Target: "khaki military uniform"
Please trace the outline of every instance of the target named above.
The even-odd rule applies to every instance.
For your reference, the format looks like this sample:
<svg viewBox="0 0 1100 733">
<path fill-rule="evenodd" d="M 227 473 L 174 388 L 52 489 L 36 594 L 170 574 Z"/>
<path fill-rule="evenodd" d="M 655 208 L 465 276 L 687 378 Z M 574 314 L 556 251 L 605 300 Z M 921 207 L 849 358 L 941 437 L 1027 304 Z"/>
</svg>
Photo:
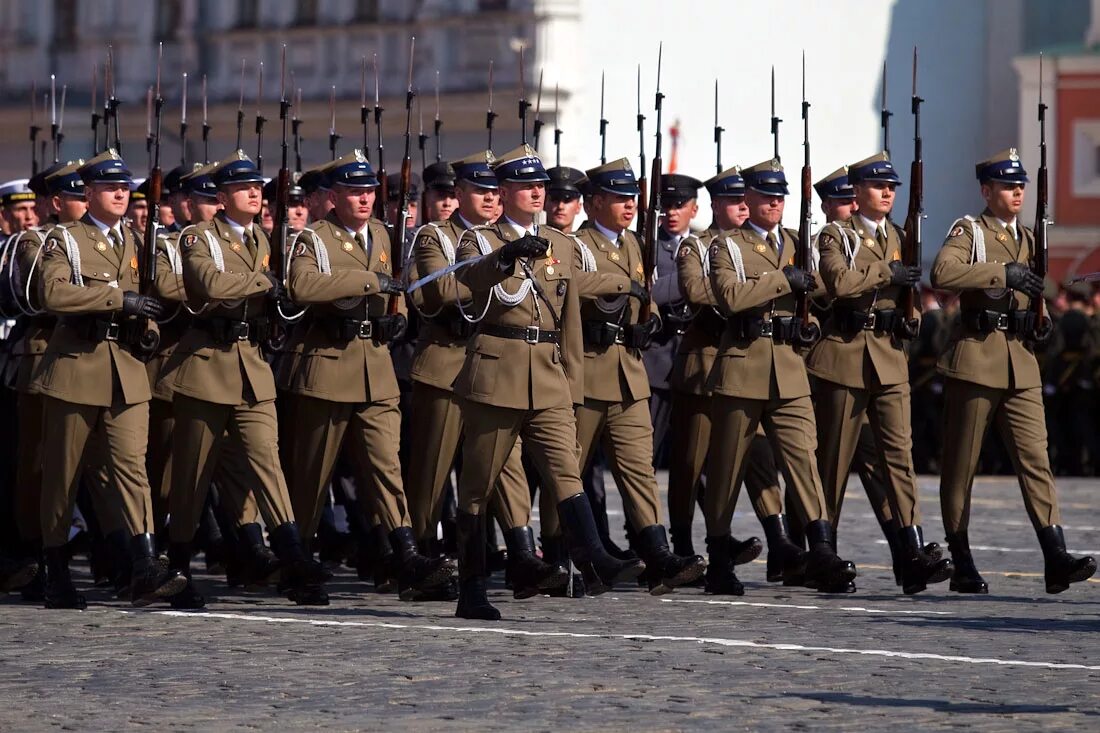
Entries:
<svg viewBox="0 0 1100 733">
<path fill-rule="evenodd" d="M 723 336 L 706 387 L 713 393 L 709 481 L 705 501 L 708 537 L 728 536 L 746 456 L 759 425 L 763 424 L 788 483 L 800 503 L 806 520 L 811 522 L 828 516 L 815 459 L 817 445 L 815 424 L 805 364 L 792 345 L 764 336 L 752 339 L 738 337 L 732 327 L 738 319 L 762 319 L 766 321 L 794 316 L 796 299 L 781 269 L 788 264 L 797 244 L 797 232 L 782 230 L 779 252 L 747 224 L 744 228 L 722 232 L 713 240 L 709 251 L 711 287 L 720 310 L 732 320 Z M 740 255 L 744 278 L 741 283 L 730 248 Z"/>
<path fill-rule="evenodd" d="M 1027 311 L 1031 299 L 1023 293 L 1005 289 L 1005 263 L 1028 263 L 1033 251 L 1034 234 L 1017 222 L 1022 239 L 1015 239 L 988 209 L 975 222 L 960 220 L 952 229 L 935 260 L 932 273 L 932 286 L 960 292 L 960 304 L 963 316 L 938 364 L 939 371 L 945 376 L 944 450 L 940 494 L 945 529 L 949 533 L 964 532 L 968 529 L 971 491 L 983 439 L 990 424 L 996 424 L 1016 470 L 1028 513 L 1036 529 L 1061 523 L 1047 448 L 1047 437 L 1039 366 L 1026 335 L 997 330 L 984 334 L 966 325 L 966 313 L 985 310 L 1000 314 Z M 984 243 L 984 258 L 975 256 L 975 226 L 981 230 Z"/>
<path fill-rule="evenodd" d="M 807 370 L 816 377 L 815 402 L 819 444 L 818 464 L 833 526 L 838 526 L 846 484 L 861 432 L 864 415 L 868 415 L 879 454 L 887 477 L 893 516 L 904 526 L 920 525 L 916 477 L 913 466 L 909 374 L 906 352 L 893 333 L 864 328 L 853 333 L 841 329 L 837 319 L 852 311 L 882 318 L 883 311 L 902 316 L 898 303 L 903 288 L 891 284 L 890 262 L 901 260 L 900 230 L 884 220 L 885 234 L 877 234 L 857 215 L 849 221 L 828 224 L 819 236 L 820 276 L 833 301 L 833 317 L 826 321 L 821 339 L 806 358 Z"/>
<path fill-rule="evenodd" d="M 463 465 L 458 492 L 459 510 L 471 514 L 482 514 L 497 485 L 498 478 L 519 439 L 541 478 L 541 490 L 549 493 L 556 504 L 582 492 L 573 406 L 583 401 L 584 359 L 576 273 L 579 269 L 570 237 L 548 226 L 537 227 L 537 234 L 551 242 L 546 257 L 531 262 L 530 271 L 543 293 L 544 301 L 534 289 L 519 298 L 527 277 L 521 260 L 502 270 L 496 250 L 521 236 L 504 216 L 497 223 L 463 233 L 456 256 L 459 262 L 481 256 L 478 238 L 491 253 L 487 257 L 456 272 L 458 282 L 469 289 L 473 297 L 472 312 L 484 315 L 467 347 L 466 358 L 453 386 L 460 400 L 464 426 Z M 490 334 L 497 328 L 523 329 L 527 340 Z M 515 304 L 504 303 L 492 289 L 499 284 L 505 297 L 515 297 Z M 542 333 L 557 333 L 557 343 L 546 341 Z"/>
<path fill-rule="evenodd" d="M 172 542 L 185 544 L 192 540 L 227 431 L 233 442 L 239 444 L 252 470 L 259 508 L 269 526 L 278 526 L 294 519 L 279 459 L 274 378 L 259 346 L 270 281 L 266 276 L 270 246 L 266 235 L 255 225 L 250 228 L 255 241 L 252 247 L 242 241 L 221 213 L 214 221 L 193 225 L 180 232 L 181 275 L 189 309 L 196 312 L 162 370 L 159 381 L 171 386 L 175 423 L 172 440 L 170 505 Z"/>
<path fill-rule="evenodd" d="M 72 510 L 91 435 L 99 433 L 116 502 L 100 515 L 119 514 L 130 535 L 153 532 L 152 508 L 145 459 L 148 436 L 148 405 L 151 395 L 144 366 L 130 350 L 147 326 L 144 320 L 122 317 L 123 292 L 138 290 L 140 239 L 131 229 L 121 226 L 121 242 L 113 242 L 87 217 L 55 228 L 47 237 L 40 262 L 39 297 L 43 307 L 60 318 L 29 386 L 44 396 L 42 441 L 51 447 L 50 459 L 42 462 L 41 530 L 45 548 L 62 546 L 68 539 Z"/>
<path fill-rule="evenodd" d="M 411 373 L 413 384 L 410 417 L 410 433 L 416 440 L 417 456 L 408 467 L 407 491 L 415 536 L 421 538 L 432 536 L 442 510 L 443 486 L 455 460 L 463 431 L 460 405 L 451 388 L 465 361 L 466 345 L 474 326 L 468 324 L 457 305 L 459 301 L 469 307 L 472 297 L 469 288 L 458 282 L 453 274 L 431 282 L 413 293 L 411 299 L 421 315 L 419 336 L 413 358 Z M 453 251 L 467 227 L 457 210 L 448 220 L 421 228 L 414 243 L 408 278 L 410 282 L 451 265 L 454 258 Z M 493 511 L 506 528 L 526 526 L 530 520 L 531 499 L 522 465 L 521 441 L 517 441 L 500 474 L 501 489 L 493 494 Z M 445 245 L 453 252 L 449 258 Z"/>
</svg>

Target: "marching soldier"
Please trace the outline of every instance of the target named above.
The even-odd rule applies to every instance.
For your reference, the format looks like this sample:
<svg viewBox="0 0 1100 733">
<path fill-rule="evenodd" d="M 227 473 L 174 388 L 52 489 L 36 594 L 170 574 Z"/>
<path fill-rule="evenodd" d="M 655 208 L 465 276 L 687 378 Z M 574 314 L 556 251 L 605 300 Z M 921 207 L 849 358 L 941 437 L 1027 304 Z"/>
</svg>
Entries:
<svg viewBox="0 0 1100 733">
<path fill-rule="evenodd" d="M 941 506 L 949 548 L 956 567 L 949 588 L 960 593 L 988 593 L 988 586 L 976 568 L 968 543 L 970 498 L 981 442 L 993 422 L 1009 447 L 1027 510 L 1044 553 L 1046 591 L 1055 594 L 1094 575 L 1096 564 L 1091 556 L 1076 558 L 1067 552 L 1049 459 L 1040 373 L 1031 342 L 1037 326 L 1030 308 L 1031 299 L 1042 296 L 1043 281 L 1028 266 L 1034 250 L 1034 234 L 1017 220 L 1029 179 L 1014 148 L 976 164 L 976 174 L 986 207 L 979 217 L 966 216 L 956 221 L 933 264 L 932 286 L 960 292 L 961 319 L 938 366 L 946 378 Z"/>
<path fill-rule="evenodd" d="M 121 222 L 129 200 L 130 173 L 122 159 L 111 149 L 79 167 L 88 204 L 85 216 L 52 229 L 43 246 L 39 296 L 44 307 L 59 319 L 39 368 L 36 385 L 43 396 L 43 442 L 56 448 L 55 455 L 43 464 L 41 518 L 47 568 L 46 608 L 85 608 L 85 598 L 75 590 L 69 572 L 66 545 L 78 483 L 85 461 L 85 450 L 94 431 L 103 442 L 112 482 L 130 537 L 131 603 L 143 606 L 181 591 L 186 582 L 179 572 L 160 569 L 155 557 L 150 490 L 145 464 L 150 393 L 145 367 L 133 352 L 148 352 L 151 321 L 161 314 L 160 302 L 137 293 L 139 237 Z"/>
<path fill-rule="evenodd" d="M 311 224 L 298 239 L 287 280 L 292 300 L 312 307 L 310 322 L 296 333 L 290 349 L 300 358 L 285 388 L 295 396 L 291 493 L 307 539 L 315 534 L 331 475 L 346 435 L 360 472 L 359 489 L 388 534 L 398 565 L 399 594 L 403 600 L 415 600 L 449 581 L 455 566 L 444 558 L 429 559 L 419 553 L 409 517 L 398 457 L 401 416 L 398 406 L 399 393 L 388 344 L 402 335 L 407 323 L 403 313 L 386 314 L 387 297 L 403 292 L 392 275 L 390 240 L 382 223 L 371 218 L 378 179 L 361 152 L 356 151 L 337 160 L 328 173 L 333 209 L 324 220 Z"/>
<path fill-rule="evenodd" d="M 553 494 L 571 553 L 582 572 L 588 593 L 597 595 L 616 583 L 636 578 L 645 568 L 638 560 L 620 561 L 607 554 L 597 532 L 590 505 L 582 489 L 578 463 L 576 422 L 572 407 L 583 402 L 583 350 L 577 277 L 579 269 L 571 239 L 551 227 L 536 225 L 535 218 L 544 208 L 547 176 L 536 151 L 524 145 L 499 158 L 493 168 L 501 190 L 503 216 L 494 223 L 464 232 L 458 246 L 457 261 L 477 260 L 456 272 L 458 282 L 469 288 L 474 301 L 472 311 L 480 317 L 453 389 L 461 399 L 465 432 L 458 515 L 460 594 L 457 617 L 499 620 L 500 614 L 486 599 L 485 521 L 488 500 L 498 485 L 498 478 L 519 437 L 540 474 L 542 490 Z"/>
<path fill-rule="evenodd" d="M 547 188 L 547 224 L 565 233 L 574 232 L 574 222 L 581 211 L 582 203 L 582 187 L 587 180 L 583 172 L 573 168 L 558 166 L 547 170 L 549 181 Z"/>
<path fill-rule="evenodd" d="M 309 221 L 321 221 L 333 207 L 329 192 L 326 172 L 332 167 L 334 161 L 330 161 L 303 172 L 297 183 L 302 187 L 304 194 L 304 203 L 307 209 Z"/>
<path fill-rule="evenodd" d="M 885 468 L 891 511 L 900 526 L 899 537 L 901 583 L 905 594 L 913 594 L 950 577 L 951 561 L 932 559 L 925 554 L 912 452 L 908 366 L 900 335 L 903 317 L 896 306 L 903 288 L 919 284 L 921 267 L 902 264 L 900 230 L 888 220 L 900 178 L 884 152 L 849 166 L 848 177 L 854 188 L 858 212 L 846 221 L 835 221 L 825 227 L 817 239 L 820 256 L 819 274 L 834 300 L 831 317 L 824 323 L 823 336 L 807 357 L 807 370 L 816 377 L 815 403 L 819 445 L 818 464 L 834 530 L 838 527 L 843 497 L 865 414 L 869 416 L 880 463 Z"/>
<path fill-rule="evenodd" d="M 259 348 L 271 330 L 265 313 L 268 302 L 280 297 L 282 284 L 268 269 L 269 241 L 253 220 L 260 211 L 263 180 L 252 161 L 241 151 L 218 163 L 210 173 L 223 209 L 212 221 L 193 225 L 180 232 L 180 267 L 189 310 L 195 314 L 159 377 L 171 381 L 174 419 L 170 500 L 171 510 L 169 564 L 187 575 L 196 527 L 227 431 L 239 445 L 253 472 L 258 501 L 270 531 L 271 546 L 281 562 L 289 598 L 300 605 L 327 605 L 328 599 L 322 585 L 329 575 L 306 555 L 291 506 L 279 459 L 274 378 Z M 180 607 L 199 608 L 205 603 L 189 582 L 177 602 Z"/>
<path fill-rule="evenodd" d="M 801 341 L 801 322 L 794 315 L 795 293 L 815 291 L 814 275 L 790 264 L 798 234 L 781 226 L 787 183 L 779 160 L 769 160 L 742 171 L 750 217 L 743 226 L 713 240 L 709 251 L 711 287 L 719 308 L 728 320 L 707 386 L 713 393 L 709 482 L 705 500 L 708 546 L 725 547 L 725 543 L 710 539 L 728 536 L 745 458 L 759 424 L 763 424 L 787 480 L 796 493 L 805 518 L 810 550 L 805 559 L 806 580 L 825 590 L 853 580 L 857 572 L 853 563 L 839 559 L 814 456 L 817 447 L 815 423 L 805 365 L 793 346 Z M 728 565 L 728 559 L 720 554 L 711 560 Z M 801 567 L 790 567 L 792 573 L 801 573 Z"/>
<path fill-rule="evenodd" d="M 443 160 L 429 165 L 423 172 L 423 218 L 425 222 L 435 222 L 447 220 L 457 210 L 459 203 L 456 193 L 456 181 L 455 172 L 451 164 Z"/>
</svg>

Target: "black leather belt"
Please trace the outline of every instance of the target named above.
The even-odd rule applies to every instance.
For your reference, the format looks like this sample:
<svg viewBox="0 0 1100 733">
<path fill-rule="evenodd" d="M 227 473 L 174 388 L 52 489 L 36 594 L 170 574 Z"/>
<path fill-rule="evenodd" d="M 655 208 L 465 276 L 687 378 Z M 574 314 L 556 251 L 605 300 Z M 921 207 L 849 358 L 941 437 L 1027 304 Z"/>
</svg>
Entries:
<svg viewBox="0 0 1100 733">
<path fill-rule="evenodd" d="M 560 344 L 560 331 L 543 329 L 537 326 L 519 327 L 507 326 L 496 324 L 487 324 L 481 327 L 481 333 L 497 337 L 524 341 L 530 344 L 545 343 Z"/>
<path fill-rule="evenodd" d="M 770 338 L 777 343 L 794 343 L 798 336 L 802 322 L 801 318 L 787 316 L 768 319 L 760 317 L 740 317 L 734 316 L 726 321 L 727 328 L 736 340 L 754 340 L 760 338 Z"/>
<path fill-rule="evenodd" d="M 269 333 L 269 321 L 265 316 L 249 320 L 239 320 L 220 317 L 215 317 L 207 319 L 196 318 L 192 325 L 199 330 L 207 333 L 217 342 L 222 345 L 229 345 L 240 342 L 250 342 L 254 344 L 267 340 Z"/>
<path fill-rule="evenodd" d="M 456 340 L 460 339 L 462 340 L 469 339 L 476 331 L 476 324 L 470 322 L 465 319 L 460 312 L 454 309 L 447 309 L 447 310 L 429 319 L 432 324 L 446 331 L 448 336 Z"/>
<path fill-rule="evenodd" d="M 877 309 L 868 311 L 840 308 L 834 308 L 834 318 L 835 327 L 842 333 L 849 335 L 865 331 L 872 331 L 879 334 L 885 333 L 892 334 L 898 325 L 898 318 L 896 309 Z"/>
<path fill-rule="evenodd" d="M 582 335 L 585 346 L 600 348 L 605 348 L 615 344 L 623 345 L 627 344 L 627 329 L 617 324 L 604 321 L 590 320 L 582 322 Z"/>
<path fill-rule="evenodd" d="M 971 310 L 964 310 L 961 315 L 962 324 L 969 330 L 987 334 L 996 331 L 1000 331 L 1012 334 L 1028 334 L 1034 331 L 1034 314 L 1029 311 L 1019 311 L 1001 312 L 982 309 L 975 309 Z"/>
</svg>

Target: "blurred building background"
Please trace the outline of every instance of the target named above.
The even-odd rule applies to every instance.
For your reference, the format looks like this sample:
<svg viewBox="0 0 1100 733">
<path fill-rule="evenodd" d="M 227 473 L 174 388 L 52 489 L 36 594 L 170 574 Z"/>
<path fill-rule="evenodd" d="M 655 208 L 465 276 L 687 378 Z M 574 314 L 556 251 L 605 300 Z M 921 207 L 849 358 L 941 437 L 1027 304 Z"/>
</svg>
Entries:
<svg viewBox="0 0 1100 733">
<path fill-rule="evenodd" d="M 789 170 L 801 166 L 801 54 L 805 50 L 815 179 L 883 147 L 879 118 L 883 60 L 887 60 L 887 105 L 893 112 L 890 151 L 900 168 L 907 169 L 912 153 L 909 101 L 913 47 L 920 48 L 918 91 L 926 100 L 923 119 L 928 253 L 956 215 L 981 209 L 972 163 L 1005 147 L 1017 147 L 1029 170 L 1037 166 L 1038 51 L 1044 51 L 1044 93 L 1049 105 L 1053 261 L 1057 274 L 1100 268 L 1100 0 L 988 0 L 976 1 L 784 0 L 767 4 L 696 0 L 675 5 L 654 0 L 50 0 L 0 0 L 0 122 L 8 132 L 0 142 L 0 179 L 28 176 L 31 87 L 36 84 L 36 123 L 48 129 L 49 74 L 66 87 L 63 158 L 86 157 L 91 151 L 90 121 L 93 75 L 97 78 L 96 106 L 103 104 L 102 73 L 109 43 L 113 51 L 124 154 L 135 169 L 145 168 L 145 96 L 154 79 L 158 45 L 163 44 L 163 160 L 201 160 L 202 80 L 206 78 L 211 157 L 222 157 L 234 148 L 243 73 L 244 149 L 254 156 L 259 62 L 263 61 L 264 158 L 272 169 L 279 154 L 278 104 L 281 48 L 286 44 L 288 96 L 300 90 L 304 165 L 327 160 L 333 87 L 340 154 L 362 146 L 360 110 L 365 58 L 367 105 L 374 107 L 374 59 L 377 54 L 387 168 L 396 169 L 401 153 L 410 36 L 416 35 L 414 85 L 421 94 L 413 113 L 414 161 L 419 162 L 416 132 L 432 133 L 438 72 L 443 157 L 458 157 L 485 146 L 489 60 L 494 61 L 495 150 L 502 153 L 521 140 L 516 110 L 520 78 L 517 48 L 525 44 L 525 94 L 534 105 L 542 75 L 540 152 L 553 161 L 554 126 L 561 128 L 561 162 L 584 169 L 599 162 L 600 74 L 606 75 L 607 156 L 638 158 L 636 120 L 639 72 L 648 159 L 653 156 L 653 101 L 658 45 L 663 42 L 664 159 L 671 161 L 671 128 L 677 129 L 676 169 L 704 179 L 714 172 L 714 83 L 719 81 L 719 122 L 725 129 L 722 165 L 753 164 L 771 156 L 769 79 L 774 64 L 782 159 Z M 183 72 L 188 72 L 188 146 L 181 152 L 179 128 Z M 698 226 L 710 223 L 704 192 Z M 435 159 L 435 141 L 429 139 L 425 158 Z M 788 220 L 798 215 L 794 196 Z"/>
</svg>

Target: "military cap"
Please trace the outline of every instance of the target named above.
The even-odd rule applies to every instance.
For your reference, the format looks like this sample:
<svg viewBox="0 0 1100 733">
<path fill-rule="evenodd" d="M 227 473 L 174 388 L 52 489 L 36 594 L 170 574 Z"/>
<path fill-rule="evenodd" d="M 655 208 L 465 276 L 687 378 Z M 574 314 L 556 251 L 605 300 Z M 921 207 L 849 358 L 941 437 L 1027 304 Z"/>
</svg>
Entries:
<svg viewBox="0 0 1100 733">
<path fill-rule="evenodd" d="M 1066 286 L 1067 295 L 1076 300 L 1081 301 L 1087 301 L 1091 299 L 1093 294 L 1093 287 L 1091 283 L 1084 281 L 1072 282 Z"/>
<path fill-rule="evenodd" d="M 745 183 L 738 165 L 717 174 L 705 182 L 705 186 L 712 197 L 743 197 L 745 192 Z"/>
<path fill-rule="evenodd" d="M 681 206 L 688 201 L 697 197 L 698 189 L 703 187 L 703 183 L 697 179 L 686 175 L 670 173 L 660 176 L 660 192 L 662 205 L 676 207 Z"/>
<path fill-rule="evenodd" d="M 17 179 L 0 184 L 0 205 L 8 206 L 27 201 L 33 202 L 36 198 L 35 194 L 28 185 L 28 179 Z"/>
<path fill-rule="evenodd" d="M 789 194 L 788 187 L 783 168 L 778 159 L 771 159 L 741 170 L 747 188 L 762 194 L 770 196 L 785 196 Z"/>
<path fill-rule="evenodd" d="M 548 184 L 548 192 L 558 198 L 568 201 L 578 198 L 584 193 L 582 189 L 587 179 L 585 173 L 577 169 L 563 166 L 557 166 L 547 170 L 547 174 L 550 180 Z"/>
<path fill-rule="evenodd" d="M 816 183 L 813 186 L 821 199 L 855 199 L 854 187 L 850 183 L 848 172 L 848 166 L 843 166 Z"/>
<path fill-rule="evenodd" d="M 465 181 L 482 188 L 495 189 L 499 187 L 499 181 L 497 175 L 492 167 L 498 162 L 492 151 L 484 150 L 451 163 L 456 181 Z"/>
<path fill-rule="evenodd" d="M 499 157 L 493 166 L 493 170 L 498 180 L 502 181 L 527 183 L 534 182 L 548 182 L 549 178 L 537 153 L 529 144 L 524 144 Z"/>
<path fill-rule="evenodd" d="M 395 201 L 400 198 L 401 173 L 393 173 L 386 176 L 387 184 L 387 190 L 388 200 Z M 414 173 L 410 173 L 409 196 L 410 200 L 416 200 L 419 196 L 420 177 Z"/>
<path fill-rule="evenodd" d="M 627 157 L 616 160 L 588 170 L 585 174 L 588 179 L 593 194 L 601 192 L 627 196 L 635 196 L 640 194 L 640 189 Z"/>
<path fill-rule="evenodd" d="M 288 188 L 288 202 L 293 203 L 301 203 L 304 199 L 305 193 L 301 186 L 292 180 Z M 274 203 L 277 196 L 278 178 L 272 178 L 263 186 L 263 198 L 269 202 Z"/>
<path fill-rule="evenodd" d="M 134 179 L 130 184 L 130 204 L 145 203 L 149 193 L 149 180 L 144 179 Z"/>
<path fill-rule="evenodd" d="M 79 197 L 84 197 L 84 184 L 77 170 L 83 165 L 84 160 L 76 160 L 62 165 L 46 176 L 44 182 L 47 195 L 57 195 L 64 194 Z"/>
<path fill-rule="evenodd" d="M 182 178 L 190 174 L 195 168 L 183 165 L 179 165 L 170 170 L 164 175 L 163 182 L 164 193 L 167 195 L 178 193 L 183 191 Z"/>
<path fill-rule="evenodd" d="M 335 185 L 358 188 L 370 188 L 377 187 L 379 183 L 374 170 L 369 162 L 359 149 L 334 161 L 326 173 L 328 187 Z"/>
<path fill-rule="evenodd" d="M 188 195 L 216 198 L 217 188 L 211 175 L 218 163 L 203 164 L 196 164 L 193 170 L 180 178 L 181 190 Z"/>
<path fill-rule="evenodd" d="M 977 164 L 975 168 L 977 178 L 981 183 L 996 182 L 1014 184 L 1025 184 L 1029 182 L 1028 176 L 1020 161 L 1016 148 L 1009 148 Z"/>
<path fill-rule="evenodd" d="M 850 183 L 855 184 L 866 182 L 880 182 L 891 183 L 899 186 L 902 185 L 901 180 L 887 153 L 882 152 L 848 166 L 848 178 Z"/>
<path fill-rule="evenodd" d="M 454 169 L 451 164 L 445 161 L 439 161 L 426 167 L 423 172 L 423 181 L 425 189 L 449 190 L 454 188 L 456 176 Z"/>
<path fill-rule="evenodd" d="M 330 161 L 304 171 L 300 176 L 298 182 L 307 195 L 315 192 L 319 190 L 329 190 L 328 172 L 337 161 Z"/>
<path fill-rule="evenodd" d="M 224 186 L 240 183 L 263 183 L 264 179 L 252 160 L 241 150 L 237 150 L 234 154 L 216 163 L 210 175 L 215 185 L 220 188 Z"/>
<path fill-rule="evenodd" d="M 85 185 L 101 182 L 120 182 L 129 185 L 132 181 L 132 174 L 119 154 L 112 147 L 84 163 L 79 169 L 79 173 Z"/>
<path fill-rule="evenodd" d="M 46 178 L 54 173 L 66 165 L 64 162 L 55 162 L 48 167 L 40 171 L 29 179 L 28 184 L 29 189 L 36 194 L 36 196 L 43 197 L 48 196 L 49 192 L 46 185 Z"/>
</svg>

